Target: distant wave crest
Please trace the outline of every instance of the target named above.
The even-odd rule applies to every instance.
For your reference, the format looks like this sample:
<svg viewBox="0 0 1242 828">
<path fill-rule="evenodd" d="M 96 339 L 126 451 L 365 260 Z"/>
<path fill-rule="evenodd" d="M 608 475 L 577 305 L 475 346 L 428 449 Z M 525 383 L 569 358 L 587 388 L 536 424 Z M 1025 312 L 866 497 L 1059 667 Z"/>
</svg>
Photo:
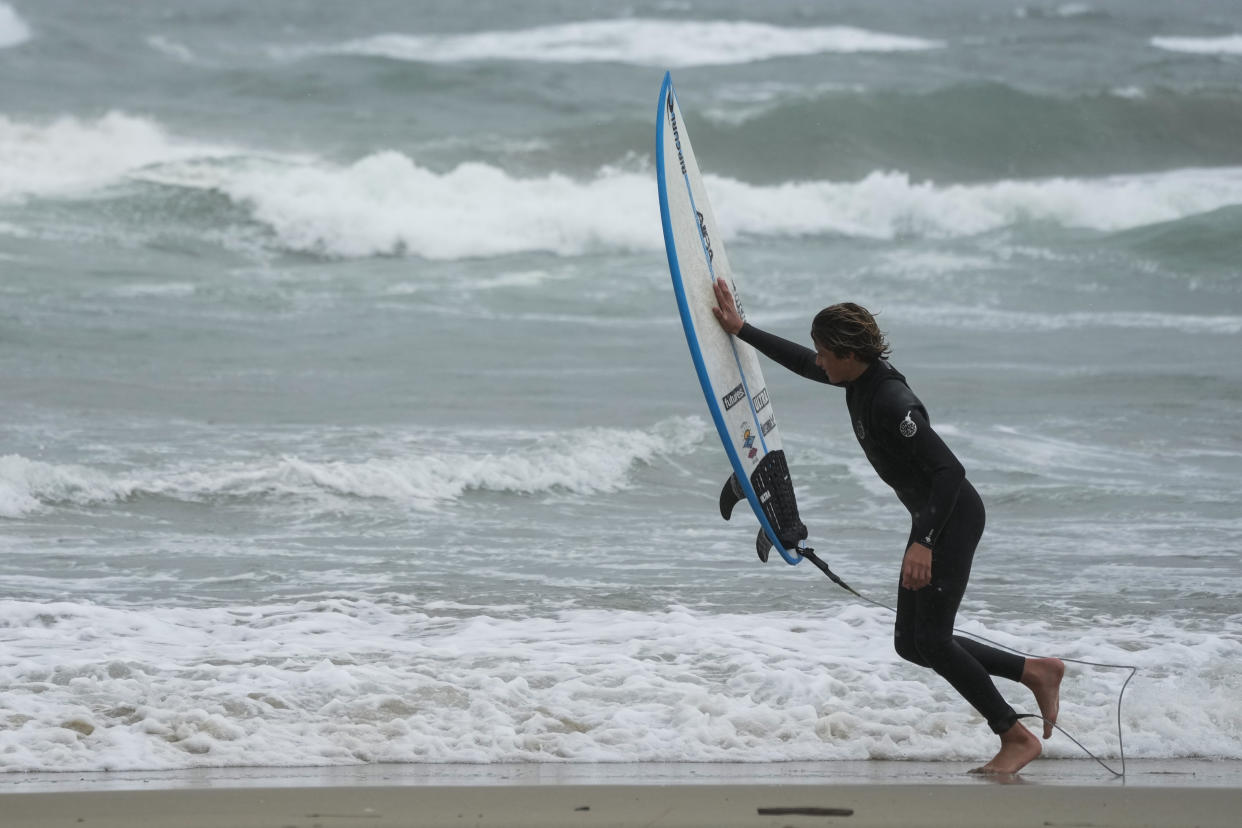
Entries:
<svg viewBox="0 0 1242 828">
<path fill-rule="evenodd" d="M 943 47 L 941 42 L 844 26 L 789 28 L 755 22 L 627 19 L 586 21 L 515 30 L 426 35 L 384 34 L 327 46 L 275 51 L 279 55 L 295 57 L 322 54 L 374 56 L 406 61 L 434 63 L 495 60 L 577 63 L 612 62 L 647 66 L 674 67 L 742 64 L 782 57 L 829 53 L 917 51 Z"/>
<path fill-rule="evenodd" d="M 227 148 L 173 138 L 157 121 L 113 111 L 93 121 L 64 116 L 47 123 L 35 123 L 13 120 L 0 114 L 0 199 L 27 196 L 71 195 L 114 183 L 126 175 L 149 165 L 181 160 L 224 156 L 234 152 Z"/>
<path fill-rule="evenodd" d="M 114 481 L 105 473 L 74 464 L 51 464 L 15 455 L 0 456 L 0 518 L 16 518 L 39 510 L 45 502 L 75 502 L 79 503 L 121 499 L 131 494 L 131 487 L 127 483 Z"/>
<path fill-rule="evenodd" d="M 146 38 L 147 45 L 157 52 L 177 62 L 189 65 L 193 65 L 201 63 L 197 55 L 185 44 L 161 35 L 151 35 Z"/>
<path fill-rule="evenodd" d="M 1195 54 L 1216 55 L 1242 55 L 1242 34 L 1236 34 L 1231 36 L 1215 37 L 1156 37 L 1151 40 L 1152 46 L 1169 51 Z"/>
<path fill-rule="evenodd" d="M 5 3 L 0 3 L 0 49 L 18 45 L 30 39 L 31 32 L 28 26 L 12 7 Z"/>
</svg>

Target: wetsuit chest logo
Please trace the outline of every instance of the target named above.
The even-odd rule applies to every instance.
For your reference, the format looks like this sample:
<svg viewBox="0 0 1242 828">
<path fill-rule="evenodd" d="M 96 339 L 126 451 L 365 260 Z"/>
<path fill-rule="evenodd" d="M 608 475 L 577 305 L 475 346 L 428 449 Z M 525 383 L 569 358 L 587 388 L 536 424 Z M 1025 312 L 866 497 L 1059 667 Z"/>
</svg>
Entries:
<svg viewBox="0 0 1242 828">
<path fill-rule="evenodd" d="M 854 429 L 858 440 L 861 441 L 865 440 L 866 436 L 866 431 L 863 418 L 860 417 L 854 421 Z"/>
</svg>

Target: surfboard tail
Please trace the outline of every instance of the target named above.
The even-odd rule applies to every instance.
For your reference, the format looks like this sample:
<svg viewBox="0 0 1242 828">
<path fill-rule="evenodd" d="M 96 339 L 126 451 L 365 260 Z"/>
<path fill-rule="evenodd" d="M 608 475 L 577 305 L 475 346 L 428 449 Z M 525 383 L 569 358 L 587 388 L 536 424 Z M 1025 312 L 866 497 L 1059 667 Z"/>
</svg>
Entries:
<svg viewBox="0 0 1242 828">
<path fill-rule="evenodd" d="M 767 563 L 772 547 L 778 544 L 786 551 L 795 552 L 800 550 L 802 541 L 808 539 L 809 533 L 799 516 L 791 479 L 782 449 L 768 454 L 759 465 L 750 480 L 768 523 L 776 536 L 770 536 L 767 529 L 761 526 L 756 537 L 756 551 L 760 561 Z M 719 497 L 719 506 L 722 517 L 729 521 L 734 506 L 746 498 L 735 473 L 724 484 Z"/>
<path fill-rule="evenodd" d="M 778 449 L 767 454 L 752 474 L 750 479 L 765 516 L 776 535 L 772 540 L 779 542 L 784 549 L 794 551 L 800 542 L 807 539 L 810 532 L 800 519 L 791 477 L 783 449 Z"/>
</svg>

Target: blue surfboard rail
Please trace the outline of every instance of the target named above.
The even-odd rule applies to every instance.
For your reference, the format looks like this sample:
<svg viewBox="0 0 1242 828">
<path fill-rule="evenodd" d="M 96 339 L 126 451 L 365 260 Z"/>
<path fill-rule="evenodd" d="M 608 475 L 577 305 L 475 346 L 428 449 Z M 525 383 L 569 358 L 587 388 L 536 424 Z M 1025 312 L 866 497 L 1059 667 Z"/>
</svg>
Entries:
<svg viewBox="0 0 1242 828">
<path fill-rule="evenodd" d="M 672 85 L 671 72 L 665 72 L 657 109 L 656 137 L 656 160 L 660 210 L 667 257 L 679 311 L 695 370 L 719 436 L 741 489 L 769 540 L 788 564 L 796 566 L 803 558 L 798 552 L 786 549 L 768 521 L 758 497 L 733 444 L 729 430 L 708 373 L 685 292 L 676 244 L 673 233 L 667 189 L 663 148 L 665 113 L 669 94 L 676 102 L 676 92 Z M 705 247 L 700 251 L 707 261 L 709 272 L 714 281 L 710 258 Z M 683 174 L 683 179 L 693 204 L 688 174 Z M 748 387 L 745 394 L 750 399 Z"/>
</svg>

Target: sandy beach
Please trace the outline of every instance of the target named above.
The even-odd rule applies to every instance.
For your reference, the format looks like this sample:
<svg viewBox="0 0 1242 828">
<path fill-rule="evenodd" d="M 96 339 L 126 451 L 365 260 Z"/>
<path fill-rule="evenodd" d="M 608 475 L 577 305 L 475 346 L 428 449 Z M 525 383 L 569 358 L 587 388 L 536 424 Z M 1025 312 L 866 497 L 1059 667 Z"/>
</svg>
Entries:
<svg viewBox="0 0 1242 828">
<path fill-rule="evenodd" d="M 1092 762 L 1052 761 L 1037 764 L 1032 771 L 1012 779 L 978 779 L 967 776 L 962 763 L 884 762 L 800 763 L 761 765 L 627 765 L 379 766 L 249 771 L 245 769 L 173 772 L 9 775 L 0 781 L 0 807 L 4 825 L 16 828 L 167 826 L 171 828 L 328 828 L 332 826 L 509 826 L 513 828 L 569 826 L 916 826 L 1236 826 L 1242 807 L 1242 763 L 1182 760 L 1130 762 L 1126 780 L 1114 779 Z"/>
</svg>

